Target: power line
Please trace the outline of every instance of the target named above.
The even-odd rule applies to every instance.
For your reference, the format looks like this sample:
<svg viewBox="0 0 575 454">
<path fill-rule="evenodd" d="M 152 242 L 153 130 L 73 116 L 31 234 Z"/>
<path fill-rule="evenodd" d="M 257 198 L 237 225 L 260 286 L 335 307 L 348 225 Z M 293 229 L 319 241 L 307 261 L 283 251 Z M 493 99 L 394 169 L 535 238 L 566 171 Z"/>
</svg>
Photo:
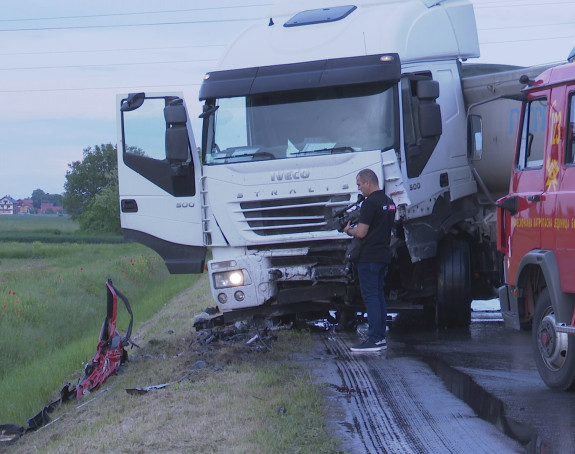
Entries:
<svg viewBox="0 0 575 454">
<path fill-rule="evenodd" d="M 571 26 L 575 24 L 575 22 L 572 21 L 568 22 L 551 23 L 541 24 L 529 24 L 523 25 L 505 26 L 487 27 L 483 27 L 477 29 L 479 30 L 503 30 L 520 29 L 527 28 L 531 29 L 539 27 L 546 27 L 567 26 Z"/>
<path fill-rule="evenodd" d="M 0 19 L 0 22 L 17 22 L 32 21 L 51 20 L 74 19 L 96 18 L 105 17 L 116 17 L 125 16 L 144 15 L 155 14 L 178 13 L 187 12 L 208 11 L 213 10 L 234 9 L 270 6 L 272 3 L 266 3 L 262 4 L 242 5 L 233 6 L 211 7 L 195 8 L 172 10 L 154 11 L 123 13 L 97 14 L 93 15 L 62 16 L 37 18 L 17 19 Z"/>
<path fill-rule="evenodd" d="M 67 26 L 57 27 L 46 27 L 28 28 L 6 29 L 0 29 L 0 32 L 16 32 L 39 31 L 70 30 L 93 29 L 105 29 L 114 28 L 135 27 L 156 26 L 179 25 L 199 24 L 218 23 L 244 22 L 248 21 L 252 22 L 262 18 L 258 17 L 256 18 L 221 19 L 194 21 L 166 22 L 145 23 L 135 24 L 100 25 Z"/>
<path fill-rule="evenodd" d="M 54 92 L 88 91 L 121 90 L 133 91 L 143 89 L 172 88 L 195 87 L 201 85 L 201 82 L 197 83 L 191 83 L 187 82 L 180 84 L 171 84 L 149 85 L 142 85 L 136 84 L 128 86 L 95 87 L 65 88 L 58 88 L 22 89 L 0 90 L 0 94 L 5 93 L 9 93 Z"/>
<path fill-rule="evenodd" d="M 474 9 L 483 9 L 487 8 L 491 9 L 500 8 L 519 7 L 523 8 L 525 7 L 534 6 L 541 7 L 542 5 L 540 0 L 536 0 L 531 3 L 528 3 L 523 0 L 519 1 L 515 0 L 512 0 L 508 2 L 496 0 L 497 1 L 482 2 L 474 0 L 471 0 L 473 5 Z M 574 4 L 572 0 L 567 0 L 563 2 L 559 1 L 546 1 L 544 6 L 570 5 Z"/>
<path fill-rule="evenodd" d="M 218 59 L 196 59 L 192 61 L 188 60 L 160 61 L 139 62 L 125 63 L 117 63 L 97 64 L 75 65 L 42 66 L 22 67 L 0 68 L 0 71 L 24 70 L 53 69 L 61 69 L 84 68 L 106 67 L 119 66 L 131 66 L 165 64 L 194 63 L 200 62 L 202 63 L 216 61 Z"/>
<path fill-rule="evenodd" d="M 199 60 L 152 61 L 146 62 L 99 64 L 34 66 L 0 68 L 0 71 L 20 71 L 51 69 L 93 68 L 164 64 L 174 64 L 217 61 L 214 59 L 203 59 Z M 25 29 L 4 30 L 0 29 L 0 31 L 25 31 L 79 29 L 92 28 L 129 27 L 185 24 L 215 23 L 247 21 L 255 19 L 227 19 L 154 23 L 140 24 L 103 25 L 35 28 Z M 90 53 L 99 52 L 122 52 L 152 50 L 177 49 L 211 47 L 223 47 L 227 45 L 210 44 L 206 45 L 161 47 L 148 47 L 140 48 L 58 51 L 36 52 L 2 52 L 0 55 L 35 55 L 58 54 Z M 490 41 L 480 41 L 480 45 L 492 45 L 536 41 L 542 39 L 536 37 L 520 39 L 516 38 L 506 40 Z M 214 10 L 250 7 L 257 5 L 248 5 L 237 7 L 219 7 L 196 8 L 181 10 L 148 12 L 151 13 L 161 13 L 206 10 Z M 138 13 L 126 13 L 78 16 L 68 16 L 49 18 L 44 19 L 80 18 L 110 16 L 121 16 L 147 14 L 144 12 Z M 504 28 L 507 30 L 540 27 L 554 25 L 572 25 L 573 21 L 559 24 L 537 25 L 530 26 L 526 25 L 517 25 Z M 572 39 L 575 35 L 566 36 L 548 37 L 544 38 L 550 40 Z M 503 29 L 503 27 L 488 27 L 478 29 L 482 31 L 489 31 Z M 490 2 L 499 7 L 503 4 L 504 0 L 500 2 Z M 0 22 L 15 21 L 15 19 L 5 20 L 0 19 Z M 562 2 L 552 2 L 556 4 L 566 4 Z M 32 19 L 39 20 L 42 18 Z"/>
<path fill-rule="evenodd" d="M 44 51 L 22 52 L 0 52 L 0 55 L 9 56 L 34 55 L 61 54 L 71 54 L 96 53 L 119 52 L 142 51 L 169 50 L 199 48 L 218 47 L 225 47 L 227 44 L 205 44 L 203 45 L 196 45 L 174 46 L 151 47 L 131 48 L 100 49 L 86 50 L 77 50 L 55 51 Z"/>
<path fill-rule="evenodd" d="M 483 44 L 487 44 L 491 45 L 500 44 L 514 43 L 525 42 L 536 41 L 540 41 L 543 39 L 540 37 L 531 37 L 533 38 L 515 39 L 504 40 L 492 41 L 480 41 L 480 45 Z M 553 40 L 570 39 L 575 38 L 575 34 L 571 35 L 560 36 L 550 37 L 543 38 L 547 41 Z"/>
</svg>

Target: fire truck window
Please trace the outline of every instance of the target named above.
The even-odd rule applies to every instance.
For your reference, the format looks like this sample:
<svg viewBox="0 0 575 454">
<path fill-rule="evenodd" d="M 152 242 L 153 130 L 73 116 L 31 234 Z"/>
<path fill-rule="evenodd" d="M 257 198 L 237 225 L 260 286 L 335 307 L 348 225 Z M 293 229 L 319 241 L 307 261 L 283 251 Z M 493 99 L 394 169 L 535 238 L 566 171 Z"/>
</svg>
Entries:
<svg viewBox="0 0 575 454">
<path fill-rule="evenodd" d="M 575 93 L 571 93 L 569 97 L 569 107 L 565 143 L 566 143 L 565 160 L 565 165 L 571 165 L 575 164 L 575 144 L 573 138 L 573 134 L 575 126 Z"/>
<path fill-rule="evenodd" d="M 522 122 L 522 132 L 519 147 L 517 166 L 519 170 L 537 169 L 542 167 L 544 156 L 544 149 L 546 136 L 547 102 L 547 98 L 542 98 L 531 101 L 526 105 Z"/>
</svg>

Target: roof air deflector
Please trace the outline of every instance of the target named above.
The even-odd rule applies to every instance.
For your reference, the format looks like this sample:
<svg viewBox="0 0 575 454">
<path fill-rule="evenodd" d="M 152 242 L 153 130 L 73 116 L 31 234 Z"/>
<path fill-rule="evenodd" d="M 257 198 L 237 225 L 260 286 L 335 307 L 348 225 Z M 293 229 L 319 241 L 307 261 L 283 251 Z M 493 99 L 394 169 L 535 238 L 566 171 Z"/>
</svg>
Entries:
<svg viewBox="0 0 575 454">
<path fill-rule="evenodd" d="M 288 20 L 284 25 L 284 27 L 291 27 L 316 24 L 334 22 L 343 19 L 353 12 L 357 7 L 353 5 L 347 5 L 345 6 L 341 6 L 310 10 L 303 11 L 298 13 Z"/>
</svg>

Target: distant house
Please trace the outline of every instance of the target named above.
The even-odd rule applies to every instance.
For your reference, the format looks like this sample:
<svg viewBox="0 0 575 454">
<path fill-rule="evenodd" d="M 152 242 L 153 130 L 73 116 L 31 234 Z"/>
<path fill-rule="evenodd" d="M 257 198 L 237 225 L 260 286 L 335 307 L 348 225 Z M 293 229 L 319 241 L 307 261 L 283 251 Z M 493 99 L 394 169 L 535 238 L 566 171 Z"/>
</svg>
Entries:
<svg viewBox="0 0 575 454">
<path fill-rule="evenodd" d="M 55 205 L 52 203 L 47 203 L 41 202 L 41 207 L 39 212 L 42 214 L 60 214 L 64 211 L 62 206 Z"/>
<path fill-rule="evenodd" d="M 30 214 L 35 212 L 33 204 L 33 200 L 29 198 L 26 199 L 20 199 L 19 198 L 18 203 L 20 207 L 19 212 L 21 214 Z"/>
<path fill-rule="evenodd" d="M 0 215 L 11 215 L 18 214 L 18 205 L 17 201 L 8 195 L 5 195 L 0 201 Z"/>
</svg>

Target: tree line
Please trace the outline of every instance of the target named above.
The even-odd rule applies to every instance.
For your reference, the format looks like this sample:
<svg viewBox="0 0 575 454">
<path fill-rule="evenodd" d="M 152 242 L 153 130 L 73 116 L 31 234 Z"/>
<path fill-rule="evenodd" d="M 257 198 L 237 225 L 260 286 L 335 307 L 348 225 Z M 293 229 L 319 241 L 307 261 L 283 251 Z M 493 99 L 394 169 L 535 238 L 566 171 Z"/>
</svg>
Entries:
<svg viewBox="0 0 575 454">
<path fill-rule="evenodd" d="M 63 206 L 72 219 L 78 221 L 82 232 L 91 233 L 106 233 L 121 234 L 117 162 L 117 146 L 110 144 L 103 144 L 83 149 L 83 161 L 75 161 L 68 165 L 64 187 Z"/>
<path fill-rule="evenodd" d="M 53 194 L 47 193 L 40 189 L 37 189 L 32 192 L 31 201 L 32 199 L 32 205 L 34 209 L 39 211 L 44 203 L 52 204 L 54 206 L 62 206 L 62 202 L 63 196 L 60 194 Z"/>
<path fill-rule="evenodd" d="M 43 203 L 51 203 L 57 206 L 62 206 L 72 219 L 79 222 L 81 232 L 101 234 L 121 234 L 117 166 L 117 146 L 110 144 L 103 144 L 83 149 L 83 159 L 69 164 L 65 177 L 64 194 L 49 194 L 40 189 L 33 190 L 31 198 L 33 206 L 38 211 Z"/>
</svg>

